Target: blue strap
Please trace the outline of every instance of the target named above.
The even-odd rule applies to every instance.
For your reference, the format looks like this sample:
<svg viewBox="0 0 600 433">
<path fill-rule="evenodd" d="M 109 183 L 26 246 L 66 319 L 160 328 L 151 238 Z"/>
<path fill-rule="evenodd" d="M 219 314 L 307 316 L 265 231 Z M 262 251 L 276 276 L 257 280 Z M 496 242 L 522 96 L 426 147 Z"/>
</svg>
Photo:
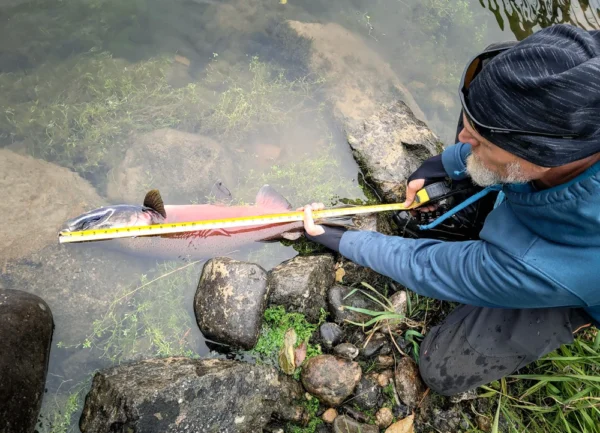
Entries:
<svg viewBox="0 0 600 433">
<path fill-rule="evenodd" d="M 486 195 L 490 192 L 495 191 L 501 191 L 502 187 L 501 185 L 493 185 L 487 187 L 481 191 L 475 194 L 442 215 L 436 219 L 432 223 L 425 225 L 419 225 L 420 230 L 429 230 L 435 227 L 456 213 L 470 205 L 480 199 Z"/>
</svg>

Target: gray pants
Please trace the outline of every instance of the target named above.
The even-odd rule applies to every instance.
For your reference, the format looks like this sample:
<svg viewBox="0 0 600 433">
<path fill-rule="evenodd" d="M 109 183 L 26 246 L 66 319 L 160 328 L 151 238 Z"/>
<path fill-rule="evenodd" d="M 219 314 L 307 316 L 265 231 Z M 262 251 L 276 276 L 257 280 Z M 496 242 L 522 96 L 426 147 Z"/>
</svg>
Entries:
<svg viewBox="0 0 600 433">
<path fill-rule="evenodd" d="M 420 373 L 425 383 L 434 391 L 443 395 L 454 395 L 494 381 L 510 374 L 561 346 L 573 342 L 575 332 L 591 325 L 591 319 L 583 309 L 565 308 L 537 309 L 500 309 L 469 306 L 464 305 L 456 308 L 445 320 L 442 324 L 431 329 L 422 343 L 420 350 Z"/>
</svg>

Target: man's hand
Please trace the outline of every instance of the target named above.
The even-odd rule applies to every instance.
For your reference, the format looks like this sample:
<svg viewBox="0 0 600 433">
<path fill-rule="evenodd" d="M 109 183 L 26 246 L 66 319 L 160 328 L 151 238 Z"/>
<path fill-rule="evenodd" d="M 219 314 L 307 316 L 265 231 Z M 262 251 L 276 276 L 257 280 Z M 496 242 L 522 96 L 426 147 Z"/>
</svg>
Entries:
<svg viewBox="0 0 600 433">
<path fill-rule="evenodd" d="M 315 225 L 312 213 L 312 211 L 319 210 L 323 210 L 325 207 L 323 203 L 313 203 L 310 205 L 306 205 L 295 210 L 300 211 L 304 210 L 304 226 L 305 230 L 309 235 L 313 236 L 317 236 L 322 235 L 325 231 L 322 225 Z"/>
<path fill-rule="evenodd" d="M 424 187 L 425 183 L 425 179 L 414 179 L 407 184 L 406 193 L 406 198 L 403 204 L 406 207 L 410 206 L 414 202 L 417 192 Z M 412 216 L 416 215 L 416 211 L 423 212 L 429 212 L 434 210 L 438 207 L 434 204 L 430 205 L 422 206 L 411 211 Z"/>
</svg>

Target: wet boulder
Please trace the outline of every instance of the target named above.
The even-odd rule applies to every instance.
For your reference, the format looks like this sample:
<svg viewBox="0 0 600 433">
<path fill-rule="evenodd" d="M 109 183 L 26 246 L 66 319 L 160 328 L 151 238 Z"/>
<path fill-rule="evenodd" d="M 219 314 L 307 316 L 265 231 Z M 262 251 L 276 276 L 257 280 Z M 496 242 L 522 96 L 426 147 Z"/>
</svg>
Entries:
<svg viewBox="0 0 600 433">
<path fill-rule="evenodd" d="M 224 257 L 219 257 L 206 262 L 201 275 L 194 301 L 194 311 L 199 328 L 206 338 L 238 348 L 249 349 L 253 348 L 258 339 L 268 295 L 267 274 L 263 268 L 255 264 L 238 261 Z"/>
<path fill-rule="evenodd" d="M 425 123 L 417 119 L 407 105 L 400 100 L 382 107 L 378 112 L 367 118 L 356 127 L 348 125 L 346 128 L 347 140 L 358 163 L 369 175 L 369 179 L 385 202 L 396 203 L 401 203 L 404 199 L 406 180 L 421 164 L 424 160 L 438 153 L 443 148 L 438 139 Z"/>
<path fill-rule="evenodd" d="M 371 316 L 345 308 L 347 306 L 375 311 L 381 311 L 382 307 L 359 291 L 356 291 L 352 288 L 339 285 L 335 285 L 327 291 L 328 308 L 334 322 L 342 325 L 348 321 L 359 323 L 365 323 L 373 317 Z"/>
<path fill-rule="evenodd" d="M 290 260 L 286 261 L 272 269 L 269 273 L 268 278 L 269 292 L 269 305 L 283 305 L 287 311 L 300 313 L 304 314 L 309 322 L 317 322 L 320 316 L 321 308 L 327 309 L 326 297 L 328 289 L 334 284 L 335 278 L 334 260 L 332 254 L 323 254 L 312 256 L 297 256 Z"/>
<path fill-rule="evenodd" d="M 331 406 L 338 406 L 347 398 L 351 395 L 362 377 L 362 371 L 360 365 L 356 362 L 330 355 L 318 355 L 308 360 L 302 369 L 301 376 L 301 380 L 304 387 L 309 393 L 315 396 L 322 402 Z"/>
<path fill-rule="evenodd" d="M 0 193 L 3 197 L 0 201 L 0 213 L 4 223 L 11 230 L 5 230 L 0 238 L 0 263 L 26 257 L 49 245 L 58 243 L 57 235 L 65 221 L 82 213 L 104 204 L 103 200 L 96 192 L 91 184 L 69 169 L 41 160 L 0 148 Z"/>
<path fill-rule="evenodd" d="M 41 298 L 25 292 L 13 290 L 0 290 L 0 344 L 2 348 L 0 354 L 0 432 L 29 433 L 34 431 L 43 398 L 48 366 L 50 347 L 53 331 L 53 318 L 50 308 Z"/>
<path fill-rule="evenodd" d="M 415 408 L 420 403 L 424 396 L 425 387 L 420 376 L 418 367 L 412 359 L 407 357 L 403 357 L 398 360 L 396 367 L 394 380 L 398 396 L 403 403 L 410 408 Z"/>
<path fill-rule="evenodd" d="M 94 377 L 91 389 L 87 395 L 80 422 L 82 433 L 137 432 L 149 433 L 176 432 L 240 432 L 261 431 L 274 415 L 279 417 L 281 413 L 289 413 L 289 408 L 295 406 L 296 399 L 302 398 L 301 386 L 292 379 L 279 375 L 274 368 L 233 361 L 212 359 L 208 360 L 197 360 L 186 358 L 147 359 L 140 362 L 118 366 L 98 372 Z"/>
<path fill-rule="evenodd" d="M 207 137 L 166 128 L 139 135 L 134 137 L 121 163 L 112 170 L 108 177 L 107 196 L 114 201 L 140 205 L 147 191 L 154 188 L 159 188 L 166 203 L 178 203 L 189 204 L 191 199 L 202 199 L 210 194 L 214 184 L 219 180 L 227 184 L 232 170 L 231 160 L 225 155 L 223 147 L 213 140 Z"/>
</svg>

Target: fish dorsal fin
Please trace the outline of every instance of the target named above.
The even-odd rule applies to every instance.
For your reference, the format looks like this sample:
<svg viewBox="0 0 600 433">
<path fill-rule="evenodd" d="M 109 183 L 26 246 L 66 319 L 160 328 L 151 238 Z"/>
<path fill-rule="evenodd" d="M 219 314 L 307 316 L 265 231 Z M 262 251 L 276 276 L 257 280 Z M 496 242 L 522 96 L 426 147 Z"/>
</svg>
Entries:
<svg viewBox="0 0 600 433">
<path fill-rule="evenodd" d="M 155 189 L 150 191 L 146 194 L 143 205 L 154 210 L 160 214 L 165 218 L 167 217 L 163 201 L 160 194 L 158 190 Z"/>
<path fill-rule="evenodd" d="M 256 205 L 275 209 L 288 210 L 292 209 L 291 204 L 285 198 L 269 185 L 264 185 L 257 194 L 256 199 Z"/>
</svg>

